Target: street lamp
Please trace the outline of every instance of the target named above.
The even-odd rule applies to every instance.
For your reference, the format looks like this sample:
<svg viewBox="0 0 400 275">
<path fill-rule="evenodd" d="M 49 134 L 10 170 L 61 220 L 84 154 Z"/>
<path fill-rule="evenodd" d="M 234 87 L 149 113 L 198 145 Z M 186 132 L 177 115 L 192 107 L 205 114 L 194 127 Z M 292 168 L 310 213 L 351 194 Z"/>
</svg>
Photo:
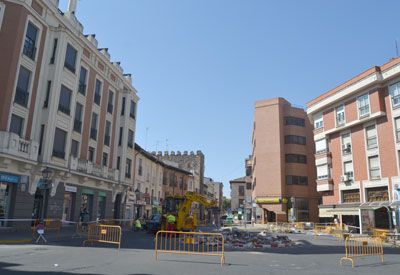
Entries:
<svg viewBox="0 0 400 275">
<path fill-rule="evenodd" d="M 295 198 L 293 196 L 290 198 L 291 204 L 291 218 L 292 222 L 295 222 L 295 217 L 294 208 L 295 202 Z"/>
<path fill-rule="evenodd" d="M 136 201 L 136 218 L 139 218 L 139 203 L 140 195 L 140 191 L 138 188 L 133 192 L 135 193 Z"/>
<path fill-rule="evenodd" d="M 44 183 L 42 189 L 44 190 L 42 208 L 41 215 L 40 219 L 43 220 L 44 218 L 45 211 L 45 207 L 47 192 L 48 187 L 49 189 L 48 183 L 52 182 L 51 181 L 52 172 L 53 172 L 50 168 L 46 167 L 43 171 L 42 169 L 42 177 L 44 181 Z"/>
</svg>

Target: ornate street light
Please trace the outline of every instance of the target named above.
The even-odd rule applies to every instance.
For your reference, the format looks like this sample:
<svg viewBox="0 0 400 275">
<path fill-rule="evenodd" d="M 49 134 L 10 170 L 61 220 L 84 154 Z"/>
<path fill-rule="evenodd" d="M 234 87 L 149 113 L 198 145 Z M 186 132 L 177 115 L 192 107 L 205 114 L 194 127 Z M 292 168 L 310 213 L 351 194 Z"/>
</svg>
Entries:
<svg viewBox="0 0 400 275">
<path fill-rule="evenodd" d="M 49 168 L 47 167 L 43 170 L 42 171 L 42 175 L 44 182 L 43 187 L 42 187 L 44 191 L 43 197 L 42 208 L 40 219 L 43 220 L 44 218 L 45 212 L 45 208 L 47 189 L 49 188 L 48 183 L 51 182 L 50 180 L 52 176 L 53 171 Z"/>
</svg>

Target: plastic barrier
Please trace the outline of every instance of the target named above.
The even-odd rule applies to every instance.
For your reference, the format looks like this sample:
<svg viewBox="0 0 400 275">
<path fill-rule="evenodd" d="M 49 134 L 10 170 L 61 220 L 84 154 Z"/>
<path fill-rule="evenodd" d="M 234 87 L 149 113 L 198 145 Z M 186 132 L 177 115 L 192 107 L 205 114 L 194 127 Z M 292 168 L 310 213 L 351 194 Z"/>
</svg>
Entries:
<svg viewBox="0 0 400 275">
<path fill-rule="evenodd" d="M 44 221 L 43 219 L 44 229 L 46 231 L 57 231 L 57 237 L 59 233 L 61 228 L 62 223 L 61 220 L 57 219 L 45 219 Z M 39 223 L 39 220 L 35 220 L 32 233 L 32 238 L 33 240 L 36 232 L 36 228 Z"/>
<path fill-rule="evenodd" d="M 86 242 L 91 242 L 91 243 L 93 247 L 93 242 L 98 242 L 116 244 L 118 245 L 118 250 L 120 250 L 121 238 L 122 233 L 121 231 L 121 227 L 119 226 L 104 225 L 94 224 L 90 224 L 88 228 L 88 239 L 83 242 L 84 247 Z"/>
<path fill-rule="evenodd" d="M 155 258 L 156 262 L 158 253 L 186 254 L 193 255 L 197 255 L 214 256 L 221 257 L 221 265 L 224 265 L 225 261 L 224 250 L 224 235 L 217 233 L 207 233 L 172 231 L 158 231 L 156 235 L 155 250 Z"/>
<path fill-rule="evenodd" d="M 314 232 L 315 240 L 317 240 L 318 233 L 319 234 L 324 235 L 328 235 L 332 236 L 337 237 L 339 242 L 341 242 L 344 232 L 344 230 L 339 227 L 333 226 L 322 226 L 316 225 L 314 228 Z"/>
<path fill-rule="evenodd" d="M 382 238 L 383 241 L 386 241 L 387 237 L 387 233 L 388 234 L 392 232 L 390 230 L 380 229 L 375 229 L 374 227 L 373 234 L 374 236 L 378 236 L 378 237 Z"/>
<path fill-rule="evenodd" d="M 346 256 L 341 258 L 340 263 L 343 266 L 343 260 L 347 260 L 351 261 L 353 268 L 354 266 L 354 262 L 353 258 L 360 257 L 372 256 L 376 255 L 380 255 L 382 259 L 382 262 L 384 262 L 383 247 L 383 242 L 381 236 L 348 236 L 346 239 L 345 244 Z"/>
</svg>

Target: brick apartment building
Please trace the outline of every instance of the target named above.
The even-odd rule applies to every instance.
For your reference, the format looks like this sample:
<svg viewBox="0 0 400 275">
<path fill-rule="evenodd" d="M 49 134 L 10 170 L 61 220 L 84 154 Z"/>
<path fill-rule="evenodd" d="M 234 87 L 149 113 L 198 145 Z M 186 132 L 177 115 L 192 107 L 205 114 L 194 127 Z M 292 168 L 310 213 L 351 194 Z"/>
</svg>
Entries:
<svg viewBox="0 0 400 275">
<path fill-rule="evenodd" d="M 320 216 L 330 218 L 337 216 L 345 223 L 357 226 L 361 225 L 364 232 L 370 231 L 372 227 L 383 228 L 392 228 L 398 218 L 400 179 L 399 170 L 400 144 L 400 58 L 396 58 L 381 66 L 375 66 L 335 88 L 321 95 L 307 104 L 307 112 L 314 125 L 314 138 L 316 145 L 317 189 L 322 196 L 322 204 L 319 209 Z"/>
<path fill-rule="evenodd" d="M 57 0 L 0 0 L 0 206 L 0 219 L 55 218 L 78 222 L 82 211 L 88 211 L 91 220 L 106 218 L 121 218 L 124 213 L 123 203 L 128 192 L 133 192 L 134 137 L 136 121 L 136 106 L 138 99 L 129 74 L 124 74 L 119 62 L 111 62 L 108 49 L 98 49 L 95 35 L 83 36 L 83 27 L 75 16 L 76 0 L 70 0 L 67 13 L 60 12 Z M 29 227 L 31 222 L 13 222 L 1 221 L 0 227 Z M 51 169 L 50 178 L 45 181 L 41 172 L 47 167 Z"/>
<path fill-rule="evenodd" d="M 304 109 L 293 107 L 289 102 L 282 98 L 273 98 L 266 100 L 255 102 L 255 108 L 252 141 L 252 198 L 256 205 L 257 218 L 261 218 L 262 222 L 280 221 L 285 222 L 292 219 L 294 215 L 296 221 L 318 221 L 318 201 L 320 197 L 316 190 L 316 174 L 314 160 L 313 128 Z M 294 213 L 292 213 L 292 201 L 294 205 Z"/>
</svg>

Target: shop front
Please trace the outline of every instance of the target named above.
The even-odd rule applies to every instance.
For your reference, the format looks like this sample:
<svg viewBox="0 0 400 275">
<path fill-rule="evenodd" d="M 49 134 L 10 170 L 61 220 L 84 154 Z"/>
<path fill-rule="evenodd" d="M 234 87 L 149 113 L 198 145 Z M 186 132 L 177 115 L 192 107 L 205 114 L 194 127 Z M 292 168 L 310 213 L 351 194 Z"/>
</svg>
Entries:
<svg viewBox="0 0 400 275">
<path fill-rule="evenodd" d="M 9 219 L 11 204 L 11 198 L 13 190 L 13 189 L 18 187 L 18 185 L 20 177 L 18 176 L 9 174 L 1 173 L 0 176 L 0 219 Z M 4 220 L 0 220 L 0 227 L 7 227 L 8 225 L 8 221 Z"/>
<path fill-rule="evenodd" d="M 77 187 L 65 185 L 64 199 L 62 216 L 62 220 L 65 221 L 73 221 L 74 218 L 73 215 L 74 212 L 73 207 L 75 205 L 75 201 L 76 197 Z"/>
<path fill-rule="evenodd" d="M 99 192 L 98 197 L 97 215 L 97 220 L 105 219 L 106 203 L 106 192 Z"/>
<path fill-rule="evenodd" d="M 262 209 L 261 216 L 262 222 L 265 224 L 269 222 L 287 222 L 287 212 L 286 214 L 288 200 L 284 198 L 257 198 L 256 201 L 257 207 Z"/>
<path fill-rule="evenodd" d="M 89 221 L 93 220 L 93 207 L 94 191 L 90 189 L 83 188 L 82 191 L 81 199 L 80 212 L 80 216 L 82 221 L 83 221 L 84 217 Z"/>
</svg>

